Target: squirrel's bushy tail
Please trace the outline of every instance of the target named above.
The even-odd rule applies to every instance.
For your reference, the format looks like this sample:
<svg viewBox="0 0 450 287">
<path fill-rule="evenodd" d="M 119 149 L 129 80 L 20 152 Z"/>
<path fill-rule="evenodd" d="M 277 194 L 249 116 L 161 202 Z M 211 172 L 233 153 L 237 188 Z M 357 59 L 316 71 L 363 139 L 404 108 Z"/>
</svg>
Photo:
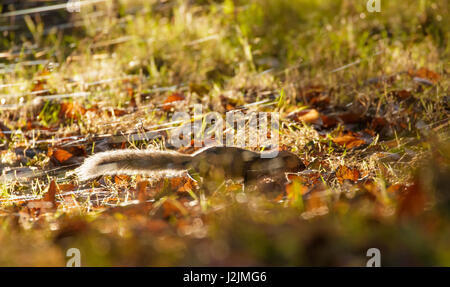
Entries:
<svg viewBox="0 0 450 287">
<path fill-rule="evenodd" d="M 80 180 L 86 180 L 104 175 L 125 174 L 129 175 L 138 174 L 145 174 L 168 173 L 186 170 L 189 164 L 192 160 L 192 157 L 188 155 L 184 155 L 176 152 L 143 150 L 117 150 L 98 153 L 86 159 L 84 163 L 74 171 Z"/>
</svg>

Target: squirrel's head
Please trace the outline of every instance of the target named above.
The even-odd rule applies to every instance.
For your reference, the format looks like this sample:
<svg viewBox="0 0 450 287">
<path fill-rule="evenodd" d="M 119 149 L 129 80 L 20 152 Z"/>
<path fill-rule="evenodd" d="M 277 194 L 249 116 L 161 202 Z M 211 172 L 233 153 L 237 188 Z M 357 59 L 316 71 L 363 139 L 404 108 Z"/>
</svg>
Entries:
<svg viewBox="0 0 450 287">
<path fill-rule="evenodd" d="M 298 156 L 291 152 L 287 151 L 280 151 L 277 157 L 279 159 L 283 162 L 284 171 L 287 172 L 298 172 L 304 169 L 305 167 L 304 163 L 301 160 Z"/>
</svg>

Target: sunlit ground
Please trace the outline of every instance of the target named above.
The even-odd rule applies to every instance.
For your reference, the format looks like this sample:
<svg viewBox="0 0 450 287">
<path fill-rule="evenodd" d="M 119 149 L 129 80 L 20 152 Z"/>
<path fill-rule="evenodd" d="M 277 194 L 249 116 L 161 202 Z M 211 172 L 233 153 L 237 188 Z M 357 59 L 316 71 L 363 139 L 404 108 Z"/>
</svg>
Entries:
<svg viewBox="0 0 450 287">
<path fill-rule="evenodd" d="M 448 70 L 449 54 L 448 1 L 382 1 L 380 13 L 368 13 L 365 1 L 324 0 L 144 1 L 133 0 L 105 1 L 81 6 L 80 12 L 68 12 L 63 1 L 8 1 L 0 6 L 0 146 L 2 174 L 0 180 L 0 266 L 66 266 L 68 248 L 79 248 L 83 266 L 217 266 L 226 265 L 303 266 L 366 266 L 368 248 L 379 248 L 382 266 L 450 265 L 450 168 Z M 185 111 L 193 115 L 193 104 L 201 104 L 205 112 L 216 111 L 222 115 L 231 110 L 277 112 L 280 116 L 280 149 L 295 152 L 306 166 L 305 170 L 288 176 L 288 181 L 263 180 L 255 187 L 243 186 L 240 182 L 226 181 L 215 193 L 205 193 L 203 186 L 186 175 L 170 178 L 156 178 L 141 176 L 107 176 L 83 182 L 68 173 L 81 164 L 87 156 L 106 150 L 128 148 L 174 149 L 168 142 L 168 132 L 179 124 L 172 121 L 173 112 Z M 181 148 L 179 152 L 192 153 L 195 148 Z M 28 9 L 41 7 L 40 14 Z"/>
</svg>

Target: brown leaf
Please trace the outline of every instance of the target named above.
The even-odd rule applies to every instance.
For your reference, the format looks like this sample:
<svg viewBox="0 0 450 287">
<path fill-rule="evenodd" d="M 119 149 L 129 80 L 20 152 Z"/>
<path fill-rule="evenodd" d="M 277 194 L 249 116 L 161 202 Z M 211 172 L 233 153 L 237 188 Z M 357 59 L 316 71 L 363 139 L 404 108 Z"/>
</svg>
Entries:
<svg viewBox="0 0 450 287">
<path fill-rule="evenodd" d="M 128 94 L 130 98 L 129 106 L 133 108 L 136 108 L 140 102 L 140 100 L 138 96 L 136 94 L 132 88 L 128 87 L 127 90 Z"/>
<path fill-rule="evenodd" d="M 389 193 L 398 193 L 403 191 L 407 189 L 404 185 L 400 184 L 395 184 L 390 186 L 389 186 L 386 191 Z"/>
<path fill-rule="evenodd" d="M 339 166 L 336 172 L 336 176 L 338 180 L 341 184 L 345 181 L 343 180 L 357 181 L 360 177 L 360 172 L 355 168 L 351 168 L 344 166 Z"/>
<path fill-rule="evenodd" d="M 81 116 L 79 115 L 83 115 L 86 113 L 86 109 L 79 104 L 73 102 L 70 102 L 66 103 L 61 103 L 61 107 L 59 115 L 60 117 L 64 117 L 72 119 L 77 119 Z"/>
<path fill-rule="evenodd" d="M 189 192 L 194 190 L 194 187 L 195 183 L 192 179 L 188 178 L 182 186 L 178 188 L 177 192 Z"/>
<path fill-rule="evenodd" d="M 316 123 L 319 119 L 319 112 L 315 109 L 305 109 L 303 110 L 297 111 L 291 112 L 293 113 L 288 114 L 287 118 L 291 119 L 298 122 L 312 123 Z"/>
<path fill-rule="evenodd" d="M 54 210 L 57 206 L 56 199 L 57 185 L 54 180 L 52 181 L 51 181 L 47 191 L 42 199 L 29 201 L 26 205 L 29 214 L 34 217 L 38 217 L 42 214 L 50 210 Z"/>
<path fill-rule="evenodd" d="M 333 139 L 332 141 L 336 144 L 343 146 L 344 146 L 349 149 L 357 147 L 362 145 L 366 142 L 362 139 L 356 137 L 355 134 L 351 133 L 347 133 L 349 134 L 339 136 L 334 138 Z"/>
<path fill-rule="evenodd" d="M 147 198 L 146 188 L 149 182 L 147 181 L 138 181 L 136 189 L 137 189 L 138 197 L 139 202 L 143 203 L 146 202 Z"/>
<path fill-rule="evenodd" d="M 338 119 L 336 117 L 332 116 L 321 115 L 321 118 L 323 127 L 327 128 L 331 128 L 336 126 L 338 123 Z"/>
<path fill-rule="evenodd" d="M 392 91 L 390 94 L 395 97 L 399 100 L 405 100 L 411 97 L 412 97 L 412 93 L 406 90 L 399 90 L 397 91 Z"/>
<path fill-rule="evenodd" d="M 0 136 L 2 137 L 6 137 L 7 139 L 11 139 L 11 135 L 10 130 L 7 126 L 0 122 Z"/>
<path fill-rule="evenodd" d="M 220 101 L 222 106 L 226 111 L 235 110 L 239 104 L 237 100 L 224 96 L 225 95 L 220 95 Z"/>
<path fill-rule="evenodd" d="M 69 183 L 67 184 L 59 184 L 57 185 L 58 189 L 59 192 L 68 191 L 72 191 L 76 189 L 77 187 L 76 185 Z"/>
<path fill-rule="evenodd" d="M 188 214 L 188 213 L 185 207 L 179 201 L 172 199 L 168 199 L 163 203 L 164 213 L 163 211 L 163 216 L 166 218 L 172 216 L 183 216 Z"/>
<path fill-rule="evenodd" d="M 114 181 L 116 185 L 121 186 L 127 186 L 129 184 L 130 180 L 130 176 L 126 175 L 118 175 L 114 176 Z"/>
<path fill-rule="evenodd" d="M 435 84 L 438 82 L 441 76 L 437 73 L 423 67 L 418 70 L 409 70 L 408 73 L 411 77 L 417 77 L 423 79 L 428 80 Z"/>
<path fill-rule="evenodd" d="M 306 211 L 310 212 L 315 211 L 322 208 L 327 207 L 327 205 L 324 197 L 318 192 L 313 192 L 310 197 L 306 200 Z"/>
<path fill-rule="evenodd" d="M 362 114 L 352 112 L 349 112 L 338 115 L 338 117 L 346 124 L 357 124 L 365 121 L 365 120 Z"/>
<path fill-rule="evenodd" d="M 74 156 L 87 156 L 86 150 L 84 146 L 80 145 L 76 146 L 72 146 L 66 147 L 64 149 L 68 152 Z"/>
<path fill-rule="evenodd" d="M 114 115 L 116 117 L 120 117 L 126 114 L 127 113 L 126 110 L 120 109 L 113 109 L 112 112 L 109 110 L 106 111 L 107 115 L 110 117 Z"/>
<path fill-rule="evenodd" d="M 380 131 L 385 127 L 389 124 L 388 123 L 387 120 L 381 117 L 377 117 L 373 119 L 371 123 L 371 128 L 376 131 Z"/>
<path fill-rule="evenodd" d="M 55 159 L 60 163 L 63 163 L 73 157 L 73 154 L 63 149 L 58 149 L 52 150 L 54 149 L 50 148 L 49 147 L 48 156 L 52 156 Z"/>
<path fill-rule="evenodd" d="M 53 179 L 50 184 L 47 192 L 45 195 L 43 200 L 49 202 L 50 202 L 55 205 L 56 205 L 55 197 L 57 190 L 57 185 L 55 181 Z"/>
<path fill-rule="evenodd" d="M 414 217 L 420 215 L 424 210 L 426 202 L 426 196 L 420 186 L 420 183 L 416 180 L 413 185 L 409 186 L 404 193 L 400 196 L 399 205 L 397 211 L 399 217 Z"/>
<path fill-rule="evenodd" d="M 37 80 L 33 82 L 33 86 L 32 87 L 31 92 L 36 92 L 41 91 L 45 89 L 45 84 L 46 86 L 47 82 L 44 78 L 44 80 Z"/>
<path fill-rule="evenodd" d="M 287 174 L 287 176 L 288 180 L 293 181 L 295 180 L 300 182 L 305 185 L 310 187 L 315 185 L 319 183 L 321 180 L 321 174 L 318 172 L 313 171 L 305 174 Z"/>
<path fill-rule="evenodd" d="M 168 96 L 164 102 L 162 108 L 165 111 L 171 111 L 174 106 L 172 103 L 185 100 L 185 96 L 183 94 L 175 92 Z"/>
<path fill-rule="evenodd" d="M 330 102 L 329 93 L 325 88 L 324 86 L 316 85 L 310 85 L 300 90 L 297 96 L 297 100 L 302 101 L 312 106 L 317 107 L 324 107 L 328 106 Z"/>
</svg>

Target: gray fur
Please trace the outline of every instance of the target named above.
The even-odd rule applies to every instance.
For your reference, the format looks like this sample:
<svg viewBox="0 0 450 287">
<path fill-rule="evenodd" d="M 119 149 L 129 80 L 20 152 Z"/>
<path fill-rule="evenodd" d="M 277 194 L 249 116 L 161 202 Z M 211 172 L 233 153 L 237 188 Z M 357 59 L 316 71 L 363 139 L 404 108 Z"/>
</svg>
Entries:
<svg viewBox="0 0 450 287">
<path fill-rule="evenodd" d="M 99 153 L 87 158 L 81 166 L 75 170 L 75 172 L 80 180 L 86 180 L 104 175 L 125 174 L 131 175 L 134 174 L 145 174 L 147 175 L 160 173 L 165 171 L 168 173 L 186 170 L 192 159 L 191 155 L 185 155 L 175 152 L 147 150 L 118 150 L 114 151 L 108 151 Z"/>
<path fill-rule="evenodd" d="M 122 150 L 101 152 L 90 157 L 78 168 L 74 172 L 80 180 L 86 180 L 104 175 L 125 174 L 131 175 L 138 174 L 157 176 L 176 176 L 191 169 L 197 172 L 202 178 L 218 182 L 224 179 L 235 179 L 242 178 L 248 181 L 254 181 L 265 174 L 267 176 L 296 171 L 305 167 L 297 156 L 287 151 L 281 151 L 276 158 L 270 159 L 262 158 L 260 153 L 251 151 L 236 147 L 205 147 L 191 155 L 187 155 L 176 152 L 151 150 Z"/>
</svg>

